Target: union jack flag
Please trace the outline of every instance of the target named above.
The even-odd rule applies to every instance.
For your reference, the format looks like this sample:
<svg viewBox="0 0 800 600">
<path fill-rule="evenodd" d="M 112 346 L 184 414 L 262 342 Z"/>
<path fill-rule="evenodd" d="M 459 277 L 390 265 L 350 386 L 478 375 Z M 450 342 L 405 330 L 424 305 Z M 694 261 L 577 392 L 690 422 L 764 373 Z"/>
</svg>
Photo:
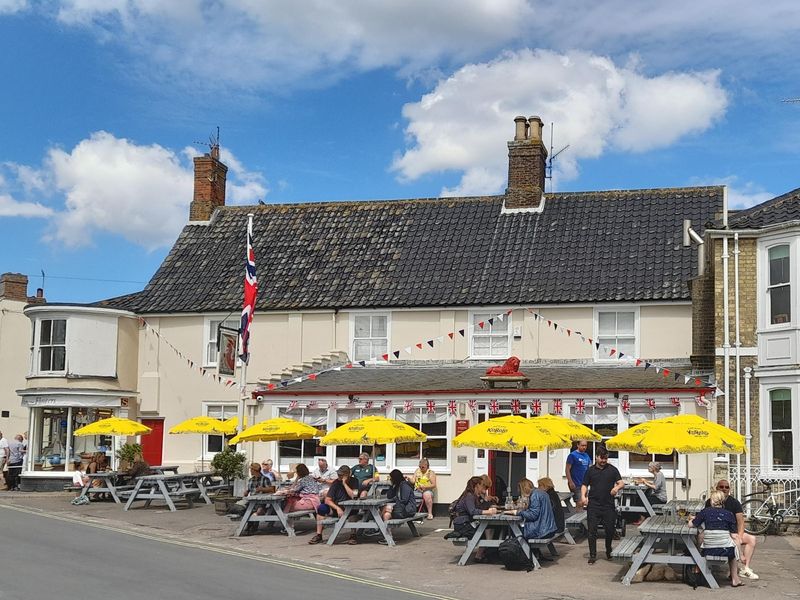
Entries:
<svg viewBox="0 0 800 600">
<path fill-rule="evenodd" d="M 383 405 L 383 409 L 385 410 L 389 410 L 392 406 L 392 400 L 388 400 L 388 399 L 384 401 Z"/>
<path fill-rule="evenodd" d="M 409 400 L 405 400 L 403 406 L 403 413 L 407 413 L 413 410 L 413 401 Z"/>
<path fill-rule="evenodd" d="M 607 400 L 605 399 L 598 399 L 597 402 L 597 407 L 603 409 L 607 407 Z"/>
<path fill-rule="evenodd" d="M 681 403 L 680 398 L 678 397 L 671 397 L 671 402 L 673 406 L 680 407 Z"/>
<path fill-rule="evenodd" d="M 646 401 L 647 405 L 650 410 L 655 410 L 656 408 L 656 403 L 655 399 L 651 398 L 647 398 Z"/>
<path fill-rule="evenodd" d="M 374 402 L 370 400 L 365 402 L 364 409 L 368 410 L 373 408 L 373 404 Z"/>
<path fill-rule="evenodd" d="M 329 402 L 328 407 L 330 409 L 336 409 L 338 405 L 337 401 L 335 400 L 333 400 Z"/>
<path fill-rule="evenodd" d="M 489 406 L 490 414 L 497 414 L 499 411 L 498 401 L 496 399 L 491 401 Z"/>
<path fill-rule="evenodd" d="M 427 400 L 426 403 L 426 407 L 427 413 L 434 413 L 435 411 L 435 402 L 432 400 Z"/>
<path fill-rule="evenodd" d="M 308 402 L 306 408 L 309 409 L 314 409 L 318 408 L 318 401 L 316 400 L 312 400 Z"/>
<path fill-rule="evenodd" d="M 512 412 L 514 415 L 518 415 L 520 411 L 520 401 L 517 399 L 512 399 L 511 402 L 511 408 Z"/>
<path fill-rule="evenodd" d="M 623 399 L 621 403 L 622 411 L 627 414 L 630 410 L 630 401 L 627 399 Z"/>
<path fill-rule="evenodd" d="M 585 412 L 585 400 L 582 398 L 578 398 L 576 401 L 575 408 L 576 414 L 584 414 Z"/>
<path fill-rule="evenodd" d="M 473 398 L 468 400 L 468 406 L 470 411 L 474 413 L 475 412 L 477 407 L 477 403 L 476 399 Z"/>
<path fill-rule="evenodd" d="M 562 400 L 560 399 L 554 399 L 553 402 L 553 414 L 558 414 L 558 415 L 562 414 Z"/>
<path fill-rule="evenodd" d="M 457 405 L 456 401 L 452 399 L 448 401 L 448 411 L 450 415 L 455 415 L 457 410 Z"/>
<path fill-rule="evenodd" d="M 298 403 L 297 400 L 291 400 L 289 403 L 287 410 L 287 411 L 291 411 L 297 408 L 298 407 Z"/>
<path fill-rule="evenodd" d="M 531 406 L 532 410 L 535 415 L 539 415 L 541 413 L 542 405 L 541 400 L 537 399 L 534 399 L 531 404 Z"/>
<path fill-rule="evenodd" d="M 247 233 L 247 241 L 245 271 L 243 308 L 242 310 L 240 328 L 240 358 L 246 365 L 249 361 L 249 354 L 250 328 L 254 313 L 257 294 L 257 281 L 255 259 L 252 236 L 253 218 L 251 214 L 248 218 Z"/>
</svg>

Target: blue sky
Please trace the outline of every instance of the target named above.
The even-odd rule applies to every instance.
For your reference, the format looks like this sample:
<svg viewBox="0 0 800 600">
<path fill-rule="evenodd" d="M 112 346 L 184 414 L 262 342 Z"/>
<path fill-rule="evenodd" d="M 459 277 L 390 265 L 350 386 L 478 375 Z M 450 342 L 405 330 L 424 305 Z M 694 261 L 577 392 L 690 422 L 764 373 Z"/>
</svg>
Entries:
<svg viewBox="0 0 800 600">
<path fill-rule="evenodd" d="M 513 134 L 513 116 L 537 114 L 556 127 L 556 147 L 571 146 L 558 158 L 553 186 L 556 191 L 659 187 L 727 183 L 732 205 L 746 207 L 800 186 L 800 105 L 781 101 L 800 97 L 800 13 L 791 1 L 779 0 L 760 6 L 743 2 L 683 2 L 467 0 L 310 1 L 293 3 L 239 0 L 153 2 L 149 0 L 0 0 L 0 115 L 0 270 L 29 274 L 32 292 L 46 272 L 45 291 L 49 301 L 83 302 L 135 291 L 154 273 L 187 218 L 191 192 L 191 158 L 219 125 L 224 159 L 229 166 L 228 200 L 237 204 L 501 193 L 506 183 L 506 142 Z"/>
</svg>

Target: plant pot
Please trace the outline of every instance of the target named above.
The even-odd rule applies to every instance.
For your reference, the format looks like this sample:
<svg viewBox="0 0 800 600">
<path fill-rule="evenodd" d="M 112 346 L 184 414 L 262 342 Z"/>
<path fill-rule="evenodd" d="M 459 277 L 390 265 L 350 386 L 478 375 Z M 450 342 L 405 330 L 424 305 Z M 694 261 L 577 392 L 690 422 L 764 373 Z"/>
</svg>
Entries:
<svg viewBox="0 0 800 600">
<path fill-rule="evenodd" d="M 226 515 L 231 505 L 235 504 L 240 498 L 228 494 L 223 492 L 215 496 L 213 500 L 215 513 L 219 515 Z"/>
</svg>

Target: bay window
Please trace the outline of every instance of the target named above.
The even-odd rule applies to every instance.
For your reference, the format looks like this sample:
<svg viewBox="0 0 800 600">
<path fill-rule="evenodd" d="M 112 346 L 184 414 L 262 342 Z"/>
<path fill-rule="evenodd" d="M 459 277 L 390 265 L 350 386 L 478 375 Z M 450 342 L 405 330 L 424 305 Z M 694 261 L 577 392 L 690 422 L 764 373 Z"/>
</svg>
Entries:
<svg viewBox="0 0 800 600">
<path fill-rule="evenodd" d="M 38 354 L 37 364 L 39 373 L 56 372 L 64 372 L 66 368 L 66 319 L 40 319 L 38 323 L 38 343 L 34 351 Z"/>
<path fill-rule="evenodd" d="M 769 444 L 771 448 L 771 467 L 789 467 L 794 465 L 793 454 L 792 407 L 791 389 L 774 389 L 769 392 L 770 410 L 768 414 L 770 419 L 769 432 Z"/>
<path fill-rule="evenodd" d="M 787 243 L 769 248 L 768 253 L 768 281 L 767 290 L 769 317 L 769 324 L 782 324 L 791 322 L 791 296 L 790 273 L 790 247 Z"/>
</svg>

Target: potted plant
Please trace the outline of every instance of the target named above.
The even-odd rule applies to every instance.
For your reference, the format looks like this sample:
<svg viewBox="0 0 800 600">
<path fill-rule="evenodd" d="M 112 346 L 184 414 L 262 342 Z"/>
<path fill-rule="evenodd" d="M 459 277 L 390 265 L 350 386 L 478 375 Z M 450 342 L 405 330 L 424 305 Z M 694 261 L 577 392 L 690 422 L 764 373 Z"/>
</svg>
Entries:
<svg viewBox="0 0 800 600">
<path fill-rule="evenodd" d="M 142 446 L 137 443 L 125 443 L 116 451 L 115 455 L 119 463 L 119 470 L 123 471 L 129 468 L 142 454 Z"/>
<path fill-rule="evenodd" d="M 227 487 L 227 492 L 220 491 L 214 496 L 215 506 L 215 511 L 220 514 L 225 514 L 231 504 L 235 503 L 238 498 L 234 497 L 231 492 L 232 482 L 236 479 L 244 477 L 245 467 L 247 459 L 246 455 L 240 452 L 236 452 L 233 448 L 227 447 L 215 455 L 211 462 L 211 465 L 215 472 L 222 477 Z"/>
</svg>

